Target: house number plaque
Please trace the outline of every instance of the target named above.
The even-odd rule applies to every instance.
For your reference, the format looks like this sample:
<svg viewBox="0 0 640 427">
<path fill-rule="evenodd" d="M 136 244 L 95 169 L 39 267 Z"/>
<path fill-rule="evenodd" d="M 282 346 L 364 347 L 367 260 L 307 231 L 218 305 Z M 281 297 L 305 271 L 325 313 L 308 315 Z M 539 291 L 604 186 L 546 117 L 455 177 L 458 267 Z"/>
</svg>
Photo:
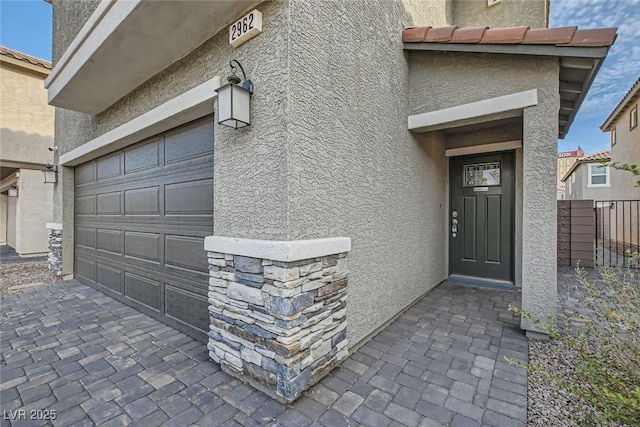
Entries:
<svg viewBox="0 0 640 427">
<path fill-rule="evenodd" d="M 237 48 L 244 43 L 262 32 L 262 13 L 257 10 L 250 11 L 250 13 L 234 22 L 229 28 L 229 42 L 232 46 Z"/>
</svg>

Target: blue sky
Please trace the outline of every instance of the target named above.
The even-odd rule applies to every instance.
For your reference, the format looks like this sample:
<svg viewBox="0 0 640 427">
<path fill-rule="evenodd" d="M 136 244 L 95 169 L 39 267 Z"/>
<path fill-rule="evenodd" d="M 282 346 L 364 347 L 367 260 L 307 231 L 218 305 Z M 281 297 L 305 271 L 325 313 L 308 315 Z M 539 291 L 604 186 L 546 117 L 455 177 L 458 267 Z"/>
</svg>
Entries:
<svg viewBox="0 0 640 427">
<path fill-rule="evenodd" d="M 609 134 L 600 132 L 599 127 L 617 105 L 622 97 L 640 75 L 640 12 L 640 0 L 551 0 L 550 17 L 550 27 L 576 25 L 583 29 L 592 28 L 618 27 L 618 36 L 595 80 L 566 138 L 558 142 L 559 151 L 571 151 L 581 145 L 587 154 L 609 148 Z"/>
<path fill-rule="evenodd" d="M 640 0 L 551 0 L 550 19 L 550 27 L 574 25 L 584 28 L 618 27 L 618 37 L 598 75 L 566 138 L 558 143 L 558 151 L 571 151 L 581 145 L 587 154 L 609 148 L 609 135 L 601 132 L 599 127 L 640 74 L 640 4 Z M 0 0 L 0 44 L 7 47 L 47 60 L 51 60 L 52 6 L 42 0 Z"/>
</svg>

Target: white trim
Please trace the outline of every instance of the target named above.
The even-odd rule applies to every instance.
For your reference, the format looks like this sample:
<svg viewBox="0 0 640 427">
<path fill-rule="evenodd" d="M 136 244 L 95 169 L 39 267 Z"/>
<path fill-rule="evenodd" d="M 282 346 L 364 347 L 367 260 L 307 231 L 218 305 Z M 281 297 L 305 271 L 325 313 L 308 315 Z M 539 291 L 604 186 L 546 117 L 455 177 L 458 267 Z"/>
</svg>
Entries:
<svg viewBox="0 0 640 427">
<path fill-rule="evenodd" d="M 108 0 L 102 0 L 58 62 L 45 82 L 45 88 L 49 89 L 49 102 L 51 102 L 68 83 L 104 42 L 139 4 L 141 0 L 116 1 Z"/>
<path fill-rule="evenodd" d="M 588 178 L 586 188 L 595 188 L 610 187 L 610 170 L 609 166 L 604 165 L 600 164 L 591 163 L 587 164 Z M 592 184 L 592 170 L 591 170 L 593 166 L 598 167 L 605 167 L 606 175 L 606 182 L 603 184 Z M 602 176 L 602 174 L 596 174 L 596 176 Z"/>
<path fill-rule="evenodd" d="M 504 151 L 522 148 L 522 140 L 515 140 L 513 141 L 509 141 L 494 143 L 475 145 L 463 147 L 447 149 L 445 151 L 445 157 L 451 157 L 469 155 L 483 153 Z"/>
<path fill-rule="evenodd" d="M 285 241 L 257 240 L 236 238 L 221 236 L 209 236 L 205 238 L 204 247 L 205 251 L 245 256 L 284 262 L 290 262 L 347 252 L 351 251 L 351 239 L 347 237 L 341 237 L 307 240 Z"/>
<path fill-rule="evenodd" d="M 46 227 L 47 229 L 56 230 L 62 230 L 63 228 L 63 224 L 61 223 L 46 223 Z"/>
<path fill-rule="evenodd" d="M 416 132 L 423 132 L 433 130 L 437 127 L 454 127 L 456 122 L 518 110 L 528 107 L 538 105 L 537 88 L 525 91 L 484 100 L 420 114 L 412 115 L 408 116 L 408 130 Z"/>
<path fill-rule="evenodd" d="M 66 166 L 74 166 L 135 143 L 188 122 L 212 113 L 214 109 L 214 99 L 217 95 L 216 90 L 220 85 L 220 78 L 216 77 L 200 85 L 108 132 L 60 156 L 60 164 Z"/>
</svg>

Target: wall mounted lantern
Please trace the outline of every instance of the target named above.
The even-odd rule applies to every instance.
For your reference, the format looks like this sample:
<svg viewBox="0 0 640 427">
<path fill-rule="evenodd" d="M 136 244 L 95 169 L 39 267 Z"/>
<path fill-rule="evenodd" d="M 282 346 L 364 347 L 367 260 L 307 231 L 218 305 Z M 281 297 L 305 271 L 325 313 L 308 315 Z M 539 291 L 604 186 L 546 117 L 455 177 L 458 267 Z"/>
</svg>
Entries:
<svg viewBox="0 0 640 427">
<path fill-rule="evenodd" d="M 45 184 L 48 183 L 53 183 L 53 184 L 57 183 L 57 174 L 58 170 L 57 166 L 55 166 L 51 164 L 50 164 L 46 166 L 46 168 L 42 171 L 43 173 L 43 181 Z"/>
<path fill-rule="evenodd" d="M 18 189 L 14 186 L 10 187 L 9 186 L 8 192 L 8 196 L 11 197 L 17 197 L 18 195 Z"/>
<path fill-rule="evenodd" d="M 228 126 L 236 129 L 250 125 L 250 102 L 253 91 L 253 85 L 251 80 L 247 79 L 245 72 L 241 64 L 237 60 L 233 60 L 229 63 L 232 73 L 227 79 L 228 83 L 217 89 L 218 97 L 218 123 L 222 125 Z M 237 67 L 241 69 L 244 80 L 240 86 L 240 78 L 236 75 Z"/>
</svg>

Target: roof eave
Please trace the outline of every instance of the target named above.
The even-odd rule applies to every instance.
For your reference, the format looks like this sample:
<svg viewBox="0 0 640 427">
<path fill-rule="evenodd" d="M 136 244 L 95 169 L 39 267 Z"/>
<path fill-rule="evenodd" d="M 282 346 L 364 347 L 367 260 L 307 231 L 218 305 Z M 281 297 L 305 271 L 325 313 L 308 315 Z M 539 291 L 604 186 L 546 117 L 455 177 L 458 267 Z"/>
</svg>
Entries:
<svg viewBox="0 0 640 427">
<path fill-rule="evenodd" d="M 614 123 L 626 108 L 636 99 L 640 96 L 640 76 L 634 84 L 616 107 L 610 114 L 605 121 L 600 127 L 601 131 L 603 132 L 612 131 Z"/>
<path fill-rule="evenodd" d="M 561 58 L 572 58 L 589 59 L 593 61 L 590 71 L 585 80 L 581 82 L 579 94 L 573 103 L 568 115 L 559 116 L 558 135 L 559 139 L 564 139 L 584 99 L 609 51 L 609 46 L 564 46 L 533 44 L 489 44 L 459 43 L 405 42 L 403 50 L 412 51 L 460 52 L 473 53 L 506 54 L 517 55 L 542 56 Z M 560 88 L 561 101 L 563 89 Z"/>
</svg>

